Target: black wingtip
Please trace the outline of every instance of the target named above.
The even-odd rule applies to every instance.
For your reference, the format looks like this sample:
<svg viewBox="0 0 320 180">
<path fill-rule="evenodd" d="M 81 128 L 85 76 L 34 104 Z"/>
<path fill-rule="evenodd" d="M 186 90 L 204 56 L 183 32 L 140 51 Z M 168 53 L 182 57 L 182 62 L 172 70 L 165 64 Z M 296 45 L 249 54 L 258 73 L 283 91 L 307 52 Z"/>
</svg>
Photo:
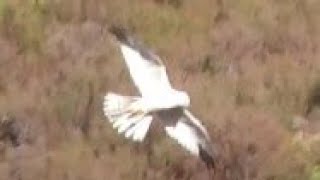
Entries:
<svg viewBox="0 0 320 180">
<path fill-rule="evenodd" d="M 111 34 L 115 35 L 115 37 L 119 40 L 117 41 L 123 42 L 127 42 L 128 40 L 128 30 L 126 29 L 122 26 L 117 25 L 113 25 L 108 28 L 110 29 L 108 29 Z"/>
<path fill-rule="evenodd" d="M 214 169 L 215 167 L 215 161 L 212 155 L 205 150 L 200 146 L 199 147 L 199 155 L 202 160 L 203 160 L 207 167 L 207 168 L 212 169 L 210 168 Z"/>
</svg>

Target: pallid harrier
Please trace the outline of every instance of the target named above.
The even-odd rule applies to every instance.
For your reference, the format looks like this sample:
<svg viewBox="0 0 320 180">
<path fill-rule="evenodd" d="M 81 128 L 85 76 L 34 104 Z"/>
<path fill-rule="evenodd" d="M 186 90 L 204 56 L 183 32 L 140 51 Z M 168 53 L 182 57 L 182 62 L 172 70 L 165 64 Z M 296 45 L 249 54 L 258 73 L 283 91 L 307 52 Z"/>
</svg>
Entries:
<svg viewBox="0 0 320 180">
<path fill-rule="evenodd" d="M 133 38 L 124 28 L 120 27 L 112 26 L 109 30 L 116 38 L 120 46 L 124 59 L 134 83 L 142 96 L 123 96 L 110 92 L 107 93 L 104 99 L 104 113 L 112 124 L 119 134 L 124 134 L 125 137 L 137 141 L 143 141 L 147 133 L 153 119 L 159 120 L 164 127 L 167 134 L 175 140 L 192 154 L 198 156 L 205 162 L 208 167 L 214 167 L 214 158 L 211 148 L 210 139 L 207 131 L 197 118 L 194 117 L 187 108 L 190 106 L 190 99 L 187 93 L 173 89 L 167 76 L 166 69 L 160 58 L 150 50 L 144 47 L 142 43 Z"/>
</svg>

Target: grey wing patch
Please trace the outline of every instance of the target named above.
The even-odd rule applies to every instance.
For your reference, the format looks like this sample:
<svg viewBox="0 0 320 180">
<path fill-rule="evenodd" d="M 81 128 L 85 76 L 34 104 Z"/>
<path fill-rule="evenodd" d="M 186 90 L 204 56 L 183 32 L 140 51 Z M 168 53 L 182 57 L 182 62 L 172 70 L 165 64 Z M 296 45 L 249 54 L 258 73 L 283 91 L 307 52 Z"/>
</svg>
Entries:
<svg viewBox="0 0 320 180">
<path fill-rule="evenodd" d="M 193 129 L 199 139 L 198 138 L 199 157 L 204 161 L 208 168 L 214 168 L 215 166 L 215 158 L 211 145 L 210 139 L 208 139 L 206 134 L 201 127 L 193 122 L 190 118 L 193 118 L 186 114 L 186 113 L 183 108 L 171 108 L 173 109 L 163 110 L 159 111 L 154 114 L 159 120 L 167 126 L 173 126 L 174 128 L 179 121 L 184 123 Z"/>
<path fill-rule="evenodd" d="M 176 124 L 183 115 L 183 109 L 181 108 L 174 108 L 170 109 L 166 109 L 160 110 L 154 113 L 155 116 L 163 123 L 169 126 L 175 126 Z"/>
<path fill-rule="evenodd" d="M 132 36 L 130 34 L 127 29 L 124 28 L 120 26 L 112 26 L 109 28 L 109 32 L 113 34 L 117 39 L 119 42 L 125 45 L 126 45 L 140 53 L 141 56 L 152 63 L 153 64 L 159 65 L 163 65 L 163 64 L 159 56 L 157 55 L 148 48 L 144 46 L 144 44 L 136 39 Z"/>
<path fill-rule="evenodd" d="M 200 137 L 204 136 L 205 138 L 205 135 L 199 127 L 192 123 L 192 121 L 190 121 L 188 116 L 184 113 L 184 109 L 180 107 L 176 107 L 178 108 L 166 109 L 162 110 L 155 113 L 156 117 L 158 117 L 160 121 L 168 126 L 176 126 L 177 121 L 181 121 L 187 124 L 191 127 L 193 127 L 195 131 Z"/>
</svg>

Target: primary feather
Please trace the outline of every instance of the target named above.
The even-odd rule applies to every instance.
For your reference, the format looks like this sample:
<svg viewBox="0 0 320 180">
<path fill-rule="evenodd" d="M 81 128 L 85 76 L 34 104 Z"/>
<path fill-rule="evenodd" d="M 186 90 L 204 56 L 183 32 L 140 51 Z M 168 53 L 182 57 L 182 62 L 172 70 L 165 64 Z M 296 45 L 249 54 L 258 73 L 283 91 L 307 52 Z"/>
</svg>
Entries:
<svg viewBox="0 0 320 180">
<path fill-rule="evenodd" d="M 125 29 L 116 27 L 110 28 L 110 32 L 114 34 L 120 44 L 120 48 L 122 52 L 124 59 L 129 70 L 131 76 L 136 86 L 139 90 L 142 96 L 153 96 L 156 94 L 160 94 L 164 92 L 172 89 L 166 72 L 166 69 L 162 62 L 160 58 L 149 49 L 143 46 L 141 42 L 139 42 L 135 39 L 133 37 L 129 36 Z"/>
<path fill-rule="evenodd" d="M 172 138 L 176 140 L 177 142 L 191 153 L 198 156 L 207 163 L 208 166 L 214 166 L 213 155 L 210 143 L 210 138 L 208 133 L 199 120 L 194 117 L 187 109 L 181 108 L 172 108 L 174 109 L 160 111 L 156 114 L 163 124 L 168 135 Z M 204 151 L 209 157 L 203 157 Z"/>
</svg>

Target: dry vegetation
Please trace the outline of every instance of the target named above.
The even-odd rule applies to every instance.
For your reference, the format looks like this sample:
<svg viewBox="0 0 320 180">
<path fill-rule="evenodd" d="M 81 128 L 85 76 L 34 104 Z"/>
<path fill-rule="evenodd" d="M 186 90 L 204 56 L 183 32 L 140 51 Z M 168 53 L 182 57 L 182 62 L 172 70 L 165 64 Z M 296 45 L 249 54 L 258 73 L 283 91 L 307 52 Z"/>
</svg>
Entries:
<svg viewBox="0 0 320 180">
<path fill-rule="evenodd" d="M 320 180 L 320 174 L 320 1 L 314 0 L 215 0 L 156 0 L 152 1 L 112 0 L 0 0 L 0 179 L 7 180 L 63 179 L 67 180 L 132 179 L 210 179 L 208 173 L 201 162 L 190 156 L 172 141 L 164 136 L 162 131 L 156 127 L 144 144 L 135 144 L 119 137 L 105 121 L 101 110 L 102 98 L 107 90 L 128 94 L 137 93 L 131 83 L 119 51 L 114 45 L 106 29 L 111 24 L 120 23 L 131 29 L 163 57 L 173 84 L 178 88 L 185 89 L 192 97 L 192 109 L 208 128 L 219 155 L 219 166 L 216 173 L 216 179 L 225 180 Z"/>
</svg>

